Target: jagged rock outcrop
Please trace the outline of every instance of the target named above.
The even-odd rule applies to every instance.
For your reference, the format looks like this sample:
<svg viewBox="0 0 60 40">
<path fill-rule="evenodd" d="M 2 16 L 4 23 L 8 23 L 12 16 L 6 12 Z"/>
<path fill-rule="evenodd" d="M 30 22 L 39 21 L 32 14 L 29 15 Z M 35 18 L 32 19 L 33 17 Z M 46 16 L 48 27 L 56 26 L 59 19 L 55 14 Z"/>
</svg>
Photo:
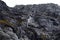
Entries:
<svg viewBox="0 0 60 40">
<path fill-rule="evenodd" d="M 7 6 L 5 2 L 1 1 L 0 2 L 0 40 L 60 40 L 60 6 L 59 6 L 56 4 L 51 3 L 47 4 L 31 5 L 18 5 L 12 8 Z"/>
</svg>

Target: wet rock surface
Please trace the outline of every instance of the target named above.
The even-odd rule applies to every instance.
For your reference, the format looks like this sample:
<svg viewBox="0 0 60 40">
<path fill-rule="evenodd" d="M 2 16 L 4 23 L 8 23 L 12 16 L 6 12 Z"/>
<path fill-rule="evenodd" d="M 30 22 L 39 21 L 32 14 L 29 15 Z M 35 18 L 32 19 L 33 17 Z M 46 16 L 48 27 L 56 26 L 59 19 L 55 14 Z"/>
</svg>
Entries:
<svg viewBox="0 0 60 40">
<path fill-rule="evenodd" d="M 5 2 L 1 1 L 0 2 L 0 40 L 60 40 L 60 6 L 56 5 L 58 4 L 49 3 L 51 4 L 46 4 L 32 5 L 16 5 L 16 6 L 12 8 L 7 6 Z"/>
</svg>

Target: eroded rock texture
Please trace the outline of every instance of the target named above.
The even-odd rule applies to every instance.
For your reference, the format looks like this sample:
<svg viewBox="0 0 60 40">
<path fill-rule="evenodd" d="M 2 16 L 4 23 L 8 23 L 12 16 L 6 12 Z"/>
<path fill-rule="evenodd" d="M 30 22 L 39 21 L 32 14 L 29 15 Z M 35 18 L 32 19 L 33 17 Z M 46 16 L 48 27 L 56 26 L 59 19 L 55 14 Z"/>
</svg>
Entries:
<svg viewBox="0 0 60 40">
<path fill-rule="evenodd" d="M 7 6 L 5 3 L 6 2 L 0 1 L 0 40 L 60 40 L 60 6 L 56 5 L 58 4 L 49 3 L 51 4 L 46 4 L 32 5 L 18 5 L 12 8 Z"/>
</svg>

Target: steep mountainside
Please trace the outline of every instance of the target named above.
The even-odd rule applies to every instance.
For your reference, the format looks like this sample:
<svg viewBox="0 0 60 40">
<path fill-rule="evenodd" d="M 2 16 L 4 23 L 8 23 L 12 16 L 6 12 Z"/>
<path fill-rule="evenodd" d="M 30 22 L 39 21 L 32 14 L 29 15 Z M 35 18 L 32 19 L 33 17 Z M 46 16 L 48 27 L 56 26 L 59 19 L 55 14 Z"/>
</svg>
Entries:
<svg viewBox="0 0 60 40">
<path fill-rule="evenodd" d="M 0 40 L 60 40 L 60 34 L 59 36 L 60 32 L 60 6 L 59 6 L 56 4 L 51 3 L 45 4 L 41 4 L 35 5 L 37 4 L 31 5 L 16 5 L 16 6 L 12 8 L 7 6 L 5 2 L 1 1 L 0 2 Z"/>
</svg>

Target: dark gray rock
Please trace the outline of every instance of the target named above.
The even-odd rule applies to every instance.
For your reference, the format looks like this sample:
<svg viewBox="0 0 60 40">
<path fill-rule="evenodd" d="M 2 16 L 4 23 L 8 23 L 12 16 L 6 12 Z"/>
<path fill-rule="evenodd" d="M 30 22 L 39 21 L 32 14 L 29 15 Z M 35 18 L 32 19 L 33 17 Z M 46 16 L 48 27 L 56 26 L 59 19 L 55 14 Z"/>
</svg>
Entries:
<svg viewBox="0 0 60 40">
<path fill-rule="evenodd" d="M 16 6 L 12 8 L 7 6 L 5 2 L 1 1 L 0 2 L 0 40 L 60 40 L 60 6 L 59 6 L 56 4 L 50 3 L 46 4 L 42 4 L 36 5 L 37 4 L 31 5 L 16 5 Z"/>
</svg>

